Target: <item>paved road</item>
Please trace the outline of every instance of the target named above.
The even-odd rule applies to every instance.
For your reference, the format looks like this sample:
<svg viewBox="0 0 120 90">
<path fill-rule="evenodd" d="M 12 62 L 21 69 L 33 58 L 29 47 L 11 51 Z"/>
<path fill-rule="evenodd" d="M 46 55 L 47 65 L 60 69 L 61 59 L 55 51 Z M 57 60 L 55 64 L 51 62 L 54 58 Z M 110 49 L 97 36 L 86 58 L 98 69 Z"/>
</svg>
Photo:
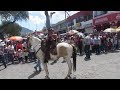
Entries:
<svg viewBox="0 0 120 90">
<path fill-rule="evenodd" d="M 78 56 L 77 59 L 77 65 L 76 78 L 79 79 L 110 79 L 114 78 L 115 79 L 120 79 L 120 52 L 118 51 L 119 52 L 105 54 L 99 55 L 94 55 L 94 53 L 91 57 L 91 60 L 87 61 L 84 60 L 84 57 L 86 56 Z M 43 71 L 39 73 L 34 73 L 35 70 L 34 69 L 35 64 L 34 62 L 32 63 L 23 64 L 9 65 L 6 69 L 2 69 L 5 67 L 1 66 L 0 67 L 0 79 L 26 79 L 30 78 L 33 79 L 44 79 L 45 73 L 44 71 Z M 66 63 L 61 63 L 62 61 L 62 57 L 56 64 L 52 65 L 50 65 L 51 61 L 48 66 L 49 67 L 50 77 L 52 79 L 64 79 L 67 74 L 67 72 L 68 68 Z"/>
</svg>

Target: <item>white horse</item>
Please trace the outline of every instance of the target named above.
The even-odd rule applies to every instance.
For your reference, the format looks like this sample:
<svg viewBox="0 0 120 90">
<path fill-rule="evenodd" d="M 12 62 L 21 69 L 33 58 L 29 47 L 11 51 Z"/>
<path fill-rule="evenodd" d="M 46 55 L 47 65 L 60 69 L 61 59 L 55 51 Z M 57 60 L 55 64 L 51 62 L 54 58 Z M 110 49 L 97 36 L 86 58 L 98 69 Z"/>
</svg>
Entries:
<svg viewBox="0 0 120 90">
<path fill-rule="evenodd" d="M 70 74 L 71 75 L 72 74 L 72 70 L 71 55 L 73 58 L 73 70 L 75 73 L 76 69 L 76 55 L 75 48 L 71 45 L 67 43 L 63 42 L 62 43 L 58 43 L 57 46 L 57 55 L 54 55 L 50 54 L 51 57 L 53 61 L 57 60 L 61 57 L 63 57 L 66 61 L 68 65 L 69 70 L 68 71 L 68 75 L 67 73 L 66 79 L 71 78 Z M 48 70 L 47 63 L 44 63 L 44 55 L 45 55 L 43 51 L 42 51 L 40 47 L 41 47 L 41 40 L 39 38 L 32 36 L 30 36 L 28 40 L 29 40 L 29 41 L 33 47 L 36 53 L 36 57 L 40 60 L 41 60 L 45 70 L 46 74 L 46 76 L 45 77 L 49 79 L 49 74 Z"/>
</svg>

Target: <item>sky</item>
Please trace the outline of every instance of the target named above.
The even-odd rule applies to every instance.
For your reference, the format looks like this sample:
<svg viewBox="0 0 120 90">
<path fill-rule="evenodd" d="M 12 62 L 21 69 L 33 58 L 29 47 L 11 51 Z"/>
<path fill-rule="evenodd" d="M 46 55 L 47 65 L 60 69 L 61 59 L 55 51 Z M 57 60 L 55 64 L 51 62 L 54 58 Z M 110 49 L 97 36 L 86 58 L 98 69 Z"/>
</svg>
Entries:
<svg viewBox="0 0 120 90">
<path fill-rule="evenodd" d="M 46 21 L 46 15 L 45 17 L 44 11 L 29 11 L 29 20 L 25 21 L 18 21 L 17 23 L 23 27 L 30 29 L 30 30 L 35 31 L 37 28 L 37 31 L 42 30 L 45 25 Z M 51 24 L 54 24 L 60 21 L 65 19 L 65 11 L 48 11 L 49 15 L 51 12 L 56 12 L 52 15 Z M 70 11 L 68 12 L 70 16 L 80 11 Z"/>
</svg>

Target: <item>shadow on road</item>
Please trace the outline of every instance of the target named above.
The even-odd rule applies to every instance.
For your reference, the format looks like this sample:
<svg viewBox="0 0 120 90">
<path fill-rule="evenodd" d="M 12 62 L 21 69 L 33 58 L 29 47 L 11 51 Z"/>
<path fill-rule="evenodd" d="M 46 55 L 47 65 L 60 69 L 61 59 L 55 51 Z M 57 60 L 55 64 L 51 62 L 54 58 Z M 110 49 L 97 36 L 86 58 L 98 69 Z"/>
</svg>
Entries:
<svg viewBox="0 0 120 90">
<path fill-rule="evenodd" d="M 1 70 L 0 68 L 0 71 L 4 70 L 6 68 L 2 68 Z"/>
<path fill-rule="evenodd" d="M 120 51 L 116 50 L 114 51 L 110 52 L 112 53 L 119 53 Z"/>
<path fill-rule="evenodd" d="M 28 75 L 28 79 L 30 79 L 34 77 L 40 73 L 40 71 L 34 71 L 34 73 L 29 76 Z"/>
</svg>

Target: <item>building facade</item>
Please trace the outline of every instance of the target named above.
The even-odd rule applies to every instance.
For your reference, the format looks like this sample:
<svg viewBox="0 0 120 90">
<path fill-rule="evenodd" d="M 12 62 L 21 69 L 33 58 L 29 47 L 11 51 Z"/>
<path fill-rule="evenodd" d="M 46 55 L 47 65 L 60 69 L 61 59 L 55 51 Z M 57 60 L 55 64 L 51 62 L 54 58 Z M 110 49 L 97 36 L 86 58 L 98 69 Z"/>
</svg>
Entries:
<svg viewBox="0 0 120 90">
<path fill-rule="evenodd" d="M 93 11 L 81 11 L 77 13 L 69 17 L 68 16 L 66 23 L 67 21 L 67 26 L 69 30 L 75 29 L 79 31 L 88 33 L 92 33 L 93 29 L 92 31 L 93 27 L 92 28 L 93 24 L 93 20 L 92 22 L 93 16 Z"/>
<path fill-rule="evenodd" d="M 66 33 L 67 29 L 66 23 L 65 20 L 63 20 L 59 22 L 53 25 L 52 24 L 52 28 L 60 33 L 60 34 L 65 33 Z"/>
<path fill-rule="evenodd" d="M 105 30 L 107 28 L 113 27 L 114 28 L 118 28 L 116 27 L 120 26 L 120 11 L 93 11 L 93 21 L 94 29 L 96 29 L 98 31 Z"/>
<path fill-rule="evenodd" d="M 71 16 L 70 16 L 65 20 L 63 20 L 52 26 L 53 28 L 61 33 L 64 33 L 68 31 L 66 30 L 72 30 L 74 29 L 80 31 L 80 32 L 93 33 L 95 29 L 98 31 L 105 30 L 107 28 L 112 27 L 116 27 L 120 26 L 120 11 L 81 11 L 77 13 Z"/>
</svg>

